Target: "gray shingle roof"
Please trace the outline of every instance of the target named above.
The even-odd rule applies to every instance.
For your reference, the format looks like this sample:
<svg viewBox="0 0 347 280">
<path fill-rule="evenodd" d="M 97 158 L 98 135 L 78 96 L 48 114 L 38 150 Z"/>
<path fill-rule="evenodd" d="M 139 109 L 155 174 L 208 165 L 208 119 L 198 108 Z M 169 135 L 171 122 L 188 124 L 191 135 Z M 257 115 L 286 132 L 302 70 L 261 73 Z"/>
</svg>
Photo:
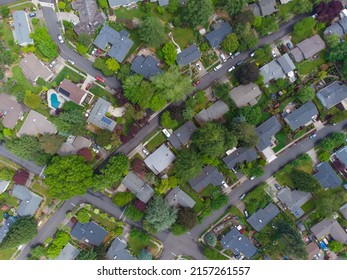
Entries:
<svg viewBox="0 0 347 280">
<path fill-rule="evenodd" d="M 266 16 L 270 15 L 276 11 L 276 0 L 259 0 L 258 4 L 259 4 L 262 16 Z"/>
<path fill-rule="evenodd" d="M 36 57 L 33 53 L 31 53 L 27 55 L 20 61 L 19 65 L 21 68 L 25 76 L 33 83 L 35 83 L 39 77 L 40 77 L 46 81 L 53 77 L 53 73 L 51 71 L 47 66 L 43 64 L 43 62 Z"/>
<path fill-rule="evenodd" d="M 285 74 L 287 74 L 287 75 L 296 68 L 293 62 L 287 53 L 282 56 L 280 56 L 277 60 L 277 61 L 280 65 Z"/>
<path fill-rule="evenodd" d="M 347 146 L 344 147 L 338 150 L 335 154 L 335 155 L 339 160 L 343 165 L 344 163 L 345 168 L 347 168 Z"/>
<path fill-rule="evenodd" d="M 290 127 L 293 131 L 303 126 L 312 121 L 312 120 L 318 113 L 318 111 L 315 105 L 312 101 L 309 101 L 293 112 L 287 115 L 284 119 L 285 121 Z"/>
<path fill-rule="evenodd" d="M 42 198 L 29 190 L 29 189 L 23 186 L 19 185 L 15 185 L 11 194 L 15 197 L 21 201 L 17 210 L 17 214 L 20 216 L 33 216 L 38 208 L 42 200 Z"/>
<path fill-rule="evenodd" d="M 12 225 L 15 223 L 16 219 L 16 218 L 12 216 L 8 218 L 0 228 L 0 243 L 2 242 L 4 238 L 7 234 Z"/>
<path fill-rule="evenodd" d="M 164 144 L 163 143 L 160 147 L 147 157 L 144 161 L 148 168 L 150 168 L 156 175 L 160 173 L 168 167 L 176 158 L 175 156 L 168 147 Z"/>
<path fill-rule="evenodd" d="M 105 229 L 94 222 L 90 222 L 82 224 L 83 223 L 77 222 L 75 226 L 73 228 L 71 232 L 71 236 L 83 242 L 94 246 L 98 246 L 102 244 L 108 233 Z"/>
<path fill-rule="evenodd" d="M 314 176 L 320 183 L 324 189 L 330 188 L 332 189 L 336 188 L 342 184 L 342 180 L 340 178 L 336 173 L 329 163 L 325 162 L 322 162 L 316 166 L 317 173 Z"/>
<path fill-rule="evenodd" d="M 315 235 L 318 240 L 320 240 L 329 235 L 335 240 L 341 243 L 345 244 L 347 241 L 347 234 L 338 222 L 335 220 L 324 219 L 310 229 L 313 234 Z"/>
<path fill-rule="evenodd" d="M 347 86 L 341 82 L 337 81 L 336 81 L 317 92 L 317 96 L 320 101 L 325 108 L 325 109 L 329 109 L 333 107 L 347 98 Z"/>
<path fill-rule="evenodd" d="M 224 183 L 224 178 L 222 174 L 220 173 L 216 167 L 208 165 L 203 170 L 201 174 L 190 180 L 189 181 L 190 186 L 196 191 L 199 192 L 201 191 L 210 184 L 214 186 L 220 186 Z"/>
<path fill-rule="evenodd" d="M 197 128 L 196 127 L 192 121 L 188 121 L 180 127 L 175 131 L 173 133 L 168 139 L 172 146 L 179 150 L 181 150 L 182 146 L 187 145 L 190 140 L 193 134 Z"/>
<path fill-rule="evenodd" d="M 15 101 L 15 97 L 10 95 L 4 94 L 0 94 L 0 111 L 2 112 L 6 112 L 6 113 L 5 117 L 3 114 L 2 119 L 2 125 L 7 128 L 13 129 L 17 123 L 18 120 L 23 113 L 22 110 L 22 105 Z"/>
<path fill-rule="evenodd" d="M 28 21 L 27 15 L 26 15 L 25 11 L 21 10 L 20 11 L 16 11 L 12 14 L 14 23 L 14 31 L 13 29 L 14 38 L 18 43 L 19 45 L 24 46 L 28 45 L 29 44 L 34 44 L 34 42 L 32 38 L 30 38 L 30 27 Z"/>
<path fill-rule="evenodd" d="M 262 124 L 256 128 L 256 131 L 258 135 L 259 139 L 259 141 L 257 145 L 257 148 L 262 151 L 266 149 L 267 147 L 271 146 L 271 138 L 278 132 L 283 128 L 275 116 L 272 116 L 272 117 Z"/>
<path fill-rule="evenodd" d="M 342 36 L 344 35 L 344 31 L 341 25 L 337 22 L 334 23 L 325 29 L 324 34 L 324 35 L 328 35 L 335 34 L 341 37 Z"/>
<path fill-rule="evenodd" d="M 227 157 L 223 158 L 223 162 L 227 165 L 229 169 L 233 168 L 239 163 L 241 163 L 245 161 L 247 162 L 251 162 L 255 160 L 257 157 L 257 153 L 255 149 L 253 148 L 249 148 L 249 149 L 242 147 L 240 148 L 239 148 L 235 151 L 229 155 Z"/>
<path fill-rule="evenodd" d="M 134 193 L 136 197 L 140 200 L 145 203 L 147 203 L 153 195 L 154 194 L 154 190 L 139 177 L 134 173 L 130 171 L 124 178 L 121 183 L 129 190 L 133 193 Z"/>
<path fill-rule="evenodd" d="M 122 6 L 126 6 L 143 0 L 108 0 L 109 6 L 112 8 Z"/>
<path fill-rule="evenodd" d="M 0 194 L 1 194 L 6 190 L 10 183 L 10 181 L 8 181 L 0 180 Z"/>
<path fill-rule="evenodd" d="M 108 54 L 110 57 L 115 58 L 118 62 L 122 63 L 133 44 L 133 40 L 129 39 L 129 34 L 127 31 L 123 30 L 119 32 L 107 25 L 104 25 L 96 38 L 93 43 L 94 45 L 103 50 L 110 44 L 111 48 L 109 49 Z"/>
<path fill-rule="evenodd" d="M 72 245 L 69 242 L 62 250 L 59 255 L 56 259 L 57 260 L 74 260 L 78 255 L 80 251 Z"/>
<path fill-rule="evenodd" d="M 113 131 L 116 125 L 116 121 L 113 120 L 107 117 L 106 118 L 106 113 L 111 105 L 111 103 L 101 98 L 98 98 L 98 99 L 90 113 L 90 114 L 87 120 L 90 123 L 102 129 L 106 129 L 110 131 Z"/>
<path fill-rule="evenodd" d="M 257 248 L 243 235 L 234 227 L 232 227 L 228 233 L 222 237 L 221 242 L 222 245 L 224 249 L 229 250 L 230 250 L 236 255 L 242 254 L 243 255 L 247 258 L 249 259 L 257 253 Z"/>
<path fill-rule="evenodd" d="M 304 212 L 301 208 L 301 206 L 309 200 L 312 196 L 310 193 L 297 190 L 292 191 L 287 187 L 284 188 L 278 192 L 277 196 L 280 201 L 290 210 L 293 215 L 297 218 L 301 217 L 304 213 Z"/>
<path fill-rule="evenodd" d="M 131 255 L 130 251 L 126 249 L 127 245 L 126 241 L 123 240 L 118 237 L 116 237 L 113 241 L 109 249 L 106 254 L 107 258 L 114 260 L 135 260 L 136 258 Z"/>
<path fill-rule="evenodd" d="M 232 89 L 230 92 L 230 96 L 231 98 L 239 108 L 245 106 L 249 105 L 253 106 L 257 104 L 257 99 L 262 93 L 258 86 L 254 83 L 250 83 L 246 85 L 241 85 L 237 87 Z"/>
<path fill-rule="evenodd" d="M 309 38 L 308 38 L 297 44 L 297 46 L 302 52 L 305 59 L 311 58 L 313 56 L 322 50 L 325 49 L 326 46 L 324 40 L 317 34 L 313 36 Z"/>
<path fill-rule="evenodd" d="M 200 124 L 203 123 L 210 121 L 217 120 L 222 117 L 225 113 L 229 111 L 229 107 L 223 101 L 219 100 L 206 109 L 204 109 L 201 111 L 196 115 L 194 117 Z"/>
<path fill-rule="evenodd" d="M 171 207 L 172 206 L 177 206 L 179 205 L 183 207 L 189 208 L 193 208 L 196 202 L 186 193 L 178 187 L 172 189 L 166 196 L 165 198 Z"/>
<path fill-rule="evenodd" d="M 258 17 L 262 16 L 261 14 L 261 10 L 259 5 L 256 3 L 254 3 L 249 5 L 248 4 L 247 9 L 251 10 L 256 17 Z"/>
<path fill-rule="evenodd" d="M 26 135 L 36 136 L 39 134 L 56 134 L 57 132 L 56 126 L 47 119 L 47 117 L 33 110 L 31 110 L 27 116 L 21 128 L 18 133 L 19 136 Z"/>
<path fill-rule="evenodd" d="M 345 204 L 339 208 L 340 213 L 341 213 L 346 220 L 347 220 L 347 203 Z"/>
<path fill-rule="evenodd" d="M 193 44 L 179 53 L 177 54 L 177 58 L 176 60 L 177 64 L 183 67 L 184 66 L 195 61 L 201 57 L 201 53 L 198 48 L 195 44 Z"/>
<path fill-rule="evenodd" d="M 302 51 L 297 47 L 295 47 L 295 48 L 291 50 L 288 54 L 296 61 L 294 62 L 300 62 L 305 59 L 304 58 Z"/>
<path fill-rule="evenodd" d="M 161 69 L 157 66 L 159 62 L 158 60 L 149 55 L 150 56 L 137 56 L 134 60 L 131 65 L 131 70 L 149 80 L 152 77 L 159 74 L 163 73 L 162 69 Z"/>
<path fill-rule="evenodd" d="M 167 6 L 169 4 L 169 0 L 158 0 L 159 6 Z"/>
<path fill-rule="evenodd" d="M 341 25 L 344 31 L 344 35 L 345 34 L 347 33 L 347 17 L 343 17 L 338 23 Z"/>
<path fill-rule="evenodd" d="M 206 35 L 206 39 L 208 40 L 212 48 L 217 48 L 226 37 L 228 35 L 232 33 L 232 29 L 231 25 L 227 22 L 225 22 L 218 28 L 210 32 Z"/>
<path fill-rule="evenodd" d="M 274 218 L 278 215 L 280 211 L 279 210 L 273 203 L 269 203 L 264 209 L 260 209 L 248 218 L 247 221 L 255 230 L 259 232 L 260 231 Z"/>
<path fill-rule="evenodd" d="M 279 63 L 278 64 L 277 60 L 272 60 L 271 62 L 265 65 L 259 69 L 261 75 L 262 75 L 264 79 L 264 83 L 268 83 L 270 81 L 274 79 L 276 80 L 280 78 L 284 78 L 286 75 L 283 70 Z"/>
</svg>

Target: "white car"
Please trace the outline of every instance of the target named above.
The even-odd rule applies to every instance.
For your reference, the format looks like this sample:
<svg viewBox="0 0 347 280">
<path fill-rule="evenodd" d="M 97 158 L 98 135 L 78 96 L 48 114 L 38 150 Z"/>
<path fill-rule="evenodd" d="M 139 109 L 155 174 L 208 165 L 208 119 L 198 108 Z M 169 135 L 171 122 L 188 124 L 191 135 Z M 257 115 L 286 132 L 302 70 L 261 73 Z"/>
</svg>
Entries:
<svg viewBox="0 0 347 280">
<path fill-rule="evenodd" d="M 215 68 L 214 66 L 214 71 L 216 71 L 222 67 L 222 64 L 217 65 Z"/>
<path fill-rule="evenodd" d="M 150 154 L 146 149 L 142 149 L 142 152 L 147 156 Z"/>
<path fill-rule="evenodd" d="M 224 63 L 225 62 L 227 61 L 227 60 L 224 54 L 222 53 L 220 53 L 220 57 Z"/>
<path fill-rule="evenodd" d="M 255 52 L 254 52 L 250 54 L 250 57 L 254 57 L 255 56 Z"/>
<path fill-rule="evenodd" d="M 257 177 L 254 176 L 253 175 L 250 179 L 251 180 L 253 180 Z"/>
<path fill-rule="evenodd" d="M 78 23 L 72 20 L 69 21 L 74 25 L 78 25 L 76 24 Z"/>
<path fill-rule="evenodd" d="M 170 137 L 171 135 L 168 130 L 164 128 L 162 131 L 166 137 Z"/>
<path fill-rule="evenodd" d="M 229 71 L 227 72 L 230 72 L 234 70 L 235 68 L 235 66 L 233 66 L 227 70 Z"/>
<path fill-rule="evenodd" d="M 64 43 L 64 41 L 61 35 L 58 35 L 58 39 L 60 43 Z"/>
<path fill-rule="evenodd" d="M 277 56 L 275 50 L 272 50 L 272 54 L 273 58 L 276 58 Z"/>
<path fill-rule="evenodd" d="M 54 60 L 48 65 L 52 68 L 56 65 L 57 61 L 55 60 Z"/>
<path fill-rule="evenodd" d="M 198 63 L 195 65 L 199 72 L 200 70 L 201 72 L 201 67 L 199 63 Z"/>
<path fill-rule="evenodd" d="M 72 65 L 76 64 L 73 62 L 75 61 L 73 61 L 69 59 L 67 61 Z"/>
</svg>

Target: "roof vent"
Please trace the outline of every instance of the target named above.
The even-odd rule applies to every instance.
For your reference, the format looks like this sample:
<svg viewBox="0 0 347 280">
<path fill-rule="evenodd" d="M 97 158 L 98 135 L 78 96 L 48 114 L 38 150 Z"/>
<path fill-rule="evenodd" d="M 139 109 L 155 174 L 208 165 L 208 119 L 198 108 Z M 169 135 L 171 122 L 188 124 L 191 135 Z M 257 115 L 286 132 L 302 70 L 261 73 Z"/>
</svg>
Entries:
<svg viewBox="0 0 347 280">
<path fill-rule="evenodd" d="M 259 222 L 262 223 L 262 221 L 263 220 L 259 219 Z"/>
<path fill-rule="evenodd" d="M 243 238 L 239 237 L 238 240 L 241 240 Z"/>
</svg>

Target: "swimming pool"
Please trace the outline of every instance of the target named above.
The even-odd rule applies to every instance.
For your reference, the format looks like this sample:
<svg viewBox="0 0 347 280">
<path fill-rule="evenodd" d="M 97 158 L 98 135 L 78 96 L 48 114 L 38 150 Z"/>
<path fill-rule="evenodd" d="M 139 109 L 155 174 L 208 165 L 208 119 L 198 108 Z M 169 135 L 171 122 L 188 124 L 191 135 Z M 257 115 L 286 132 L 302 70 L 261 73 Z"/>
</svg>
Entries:
<svg viewBox="0 0 347 280">
<path fill-rule="evenodd" d="M 51 96 L 51 105 L 53 108 L 58 109 L 60 105 L 60 102 L 59 101 L 56 93 L 52 93 Z"/>
</svg>

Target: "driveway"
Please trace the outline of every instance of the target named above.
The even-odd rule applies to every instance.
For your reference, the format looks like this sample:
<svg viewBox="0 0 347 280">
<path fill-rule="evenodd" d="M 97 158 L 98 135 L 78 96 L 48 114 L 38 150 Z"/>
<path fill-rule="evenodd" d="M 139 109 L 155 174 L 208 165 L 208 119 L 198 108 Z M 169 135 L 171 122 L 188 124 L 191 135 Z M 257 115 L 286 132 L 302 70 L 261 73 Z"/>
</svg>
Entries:
<svg viewBox="0 0 347 280">
<path fill-rule="evenodd" d="M 59 11 L 58 16 L 59 21 L 65 20 L 70 22 L 71 20 L 77 23 L 79 23 L 79 17 L 75 14 L 71 12 L 60 12 Z"/>
</svg>

